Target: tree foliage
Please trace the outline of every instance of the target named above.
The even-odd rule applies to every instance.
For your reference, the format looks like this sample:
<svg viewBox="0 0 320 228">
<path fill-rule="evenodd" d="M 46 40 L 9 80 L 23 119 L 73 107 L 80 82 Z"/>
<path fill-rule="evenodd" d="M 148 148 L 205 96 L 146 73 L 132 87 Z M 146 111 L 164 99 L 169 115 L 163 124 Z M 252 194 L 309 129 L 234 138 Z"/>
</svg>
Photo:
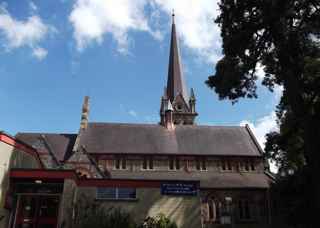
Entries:
<svg viewBox="0 0 320 228">
<path fill-rule="evenodd" d="M 160 214 L 155 217 L 147 217 L 145 221 L 141 227 L 142 228 L 177 228 L 177 227 L 176 223 L 172 221 L 167 217 L 163 214 Z"/>
<path fill-rule="evenodd" d="M 77 219 L 75 228 L 76 227 L 83 228 L 138 228 L 137 224 L 135 222 L 132 217 L 128 213 L 117 208 L 111 208 L 107 210 L 95 204 L 93 204 L 85 208 L 81 209 L 81 218 L 80 215 Z"/>
<path fill-rule="evenodd" d="M 320 184 L 317 176 L 320 171 L 320 156 L 319 151 L 320 143 L 320 29 L 320 0 L 220 0 L 220 14 L 216 20 L 220 27 L 223 44 L 223 57 L 216 65 L 215 75 L 209 76 L 206 84 L 218 94 L 220 99 L 228 99 L 235 103 L 240 97 L 257 98 L 257 68 L 262 67 L 265 73 L 262 84 L 272 91 L 275 86 L 283 86 L 283 95 L 277 109 L 278 124 L 280 128 L 280 132 L 272 132 L 267 135 L 266 155 L 274 160 L 284 169 L 303 170 L 301 175 L 305 175 L 305 179 L 308 183 L 309 189 L 307 203 L 306 212 L 310 217 L 304 221 L 309 224 L 303 227 L 316 227 L 317 222 L 315 212 L 320 210 Z"/>
<path fill-rule="evenodd" d="M 305 163 L 305 159 L 303 153 L 304 149 L 303 130 L 298 120 L 287 105 L 285 105 L 285 97 L 282 97 L 280 103 L 277 107 L 276 113 L 277 115 L 277 122 L 279 127 L 279 131 L 275 131 L 271 132 L 266 135 L 265 154 L 265 158 L 275 161 L 277 166 L 280 172 L 284 172 L 286 173 L 295 171 L 300 170 L 304 167 Z"/>
</svg>

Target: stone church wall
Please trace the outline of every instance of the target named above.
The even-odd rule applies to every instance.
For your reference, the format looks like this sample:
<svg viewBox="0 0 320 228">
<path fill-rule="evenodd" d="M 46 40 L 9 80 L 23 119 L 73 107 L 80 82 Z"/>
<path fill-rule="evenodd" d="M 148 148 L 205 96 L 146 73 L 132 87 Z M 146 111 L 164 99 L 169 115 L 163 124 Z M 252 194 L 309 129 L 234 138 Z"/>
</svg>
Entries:
<svg viewBox="0 0 320 228">
<path fill-rule="evenodd" d="M 235 190 L 202 190 L 200 194 L 202 205 L 202 212 L 203 218 L 204 228 L 215 228 L 224 227 L 220 224 L 216 224 L 216 223 L 208 219 L 208 209 L 207 205 L 212 199 L 217 207 L 220 203 L 220 213 L 222 214 L 226 211 L 221 208 L 225 208 L 227 203 L 227 198 L 229 201 L 229 209 L 231 212 L 232 223 L 232 227 L 237 228 L 261 228 L 268 227 L 270 221 L 268 216 L 269 212 L 267 190 L 239 190 L 233 189 Z M 239 201 L 243 201 L 247 200 L 249 204 L 250 218 L 245 220 L 241 219 L 240 216 Z"/>
<path fill-rule="evenodd" d="M 75 208 L 79 208 L 79 205 L 85 206 L 95 204 L 107 210 L 113 208 L 119 208 L 131 214 L 137 223 L 141 223 L 147 216 L 156 216 L 161 212 L 176 222 L 179 228 L 197 228 L 201 227 L 201 216 L 200 214 L 201 210 L 200 197 L 194 196 L 165 196 L 160 194 L 160 188 L 136 188 L 137 199 L 129 200 L 104 200 L 96 199 L 96 187 L 75 187 L 74 182 L 68 179 L 65 183 L 60 215 L 61 215 L 60 222 L 61 227 L 71 228 L 72 219 L 73 219 L 76 213 Z"/>
</svg>

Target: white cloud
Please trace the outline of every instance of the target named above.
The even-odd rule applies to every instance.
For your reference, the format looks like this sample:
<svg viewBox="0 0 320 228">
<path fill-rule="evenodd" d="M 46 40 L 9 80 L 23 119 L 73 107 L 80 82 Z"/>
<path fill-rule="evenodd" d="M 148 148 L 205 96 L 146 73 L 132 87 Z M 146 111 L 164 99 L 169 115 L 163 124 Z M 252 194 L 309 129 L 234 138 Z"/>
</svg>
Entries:
<svg viewBox="0 0 320 228">
<path fill-rule="evenodd" d="M 261 147 L 264 148 L 265 146 L 266 140 L 265 135 L 270 132 L 273 131 L 277 131 L 279 130 L 276 122 L 276 115 L 274 111 L 270 113 L 270 114 L 263 117 L 254 122 L 251 122 L 247 120 L 244 120 L 240 122 L 240 126 L 246 125 L 247 123 L 255 136 Z M 270 161 L 270 167 L 271 171 L 276 173 L 278 169 L 274 163 Z"/>
<path fill-rule="evenodd" d="M 274 92 L 274 98 L 276 103 L 280 103 L 279 102 L 283 94 L 283 90 L 284 90 L 283 86 L 276 85 L 274 88 L 273 94 Z"/>
<path fill-rule="evenodd" d="M 170 16 L 173 8 L 176 16 L 175 19 L 180 38 L 182 39 L 182 43 L 188 48 L 196 52 L 197 55 L 208 62 L 216 62 L 219 58 L 221 54 L 221 45 L 220 30 L 214 20 L 219 13 L 218 9 L 217 0 L 188 0 L 181 3 L 181 0 L 154 0 L 155 3 Z"/>
<path fill-rule="evenodd" d="M 30 1 L 29 4 L 29 6 L 32 12 L 34 12 L 38 10 L 38 8 L 34 2 L 32 1 Z"/>
<path fill-rule="evenodd" d="M 263 149 L 266 141 L 265 136 L 265 135 L 271 131 L 279 129 L 278 128 L 276 122 L 276 115 L 274 111 L 273 110 L 270 114 L 263 117 L 254 122 L 251 122 L 247 120 L 244 120 L 240 122 L 240 126 L 244 126 L 244 125 L 248 124 L 251 130 L 252 130 L 260 145 L 261 145 Z"/>
<path fill-rule="evenodd" d="M 25 20 L 17 20 L 11 16 L 9 12 L 6 9 L 5 5 L 1 4 L 0 7 L 0 35 L 3 35 L 4 39 L 3 46 L 8 50 L 9 50 L 26 46 L 30 47 L 35 52 L 39 54 L 39 49 L 38 44 L 51 32 L 56 30 L 51 26 L 44 23 L 43 22 L 40 17 L 36 15 L 32 15 Z M 42 57 L 44 52 L 42 50 Z"/>
<path fill-rule="evenodd" d="M 46 49 L 39 47 L 37 47 L 33 49 L 32 55 L 38 59 L 38 60 L 42 60 L 47 56 L 48 52 Z"/>
<path fill-rule="evenodd" d="M 78 49 L 81 50 L 91 43 L 93 41 L 100 43 L 102 42 L 104 34 L 109 33 L 118 42 L 118 51 L 122 53 L 127 53 L 129 42 L 128 31 L 133 30 L 151 32 L 144 14 L 144 8 L 147 3 L 147 0 L 107 0 L 103 1 L 99 0 L 77 0 L 69 17 L 69 19 L 74 28 L 74 37 L 76 40 Z"/>
<path fill-rule="evenodd" d="M 134 117 L 137 117 L 137 112 L 133 110 L 129 110 L 128 113 L 130 115 Z"/>
<path fill-rule="evenodd" d="M 173 8 L 175 10 L 177 27 L 183 45 L 190 49 L 195 51 L 197 55 L 209 62 L 214 62 L 219 58 L 221 51 L 220 31 L 217 25 L 213 21 L 218 14 L 217 0 L 189 0 L 182 3 L 178 0 L 133 0 L 77 0 L 69 17 L 74 29 L 74 37 L 76 41 L 78 49 L 81 50 L 93 42 L 102 43 L 105 34 L 109 34 L 118 42 L 118 50 L 122 53 L 127 53 L 130 42 L 129 31 L 140 31 L 149 33 L 157 40 L 162 40 L 165 33 L 171 30 L 167 27 L 163 28 L 160 22 L 164 13 L 170 16 Z M 150 16 L 146 15 L 146 8 L 150 9 Z"/>
<path fill-rule="evenodd" d="M 258 62 L 257 66 L 256 67 L 256 73 L 258 80 L 262 82 L 262 81 L 264 78 L 265 74 L 264 70 L 264 66 L 262 65 L 260 65 L 262 64 Z"/>
</svg>

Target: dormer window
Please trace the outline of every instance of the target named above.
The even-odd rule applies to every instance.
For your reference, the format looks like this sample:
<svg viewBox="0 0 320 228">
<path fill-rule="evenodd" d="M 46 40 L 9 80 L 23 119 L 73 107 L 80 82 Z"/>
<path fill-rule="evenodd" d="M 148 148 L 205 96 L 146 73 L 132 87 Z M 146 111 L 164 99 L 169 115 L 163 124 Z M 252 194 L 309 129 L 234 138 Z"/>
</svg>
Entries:
<svg viewBox="0 0 320 228">
<path fill-rule="evenodd" d="M 153 170 L 154 166 L 153 165 L 153 158 L 150 156 L 144 156 L 143 158 L 142 165 L 142 169 L 145 170 Z"/>
</svg>

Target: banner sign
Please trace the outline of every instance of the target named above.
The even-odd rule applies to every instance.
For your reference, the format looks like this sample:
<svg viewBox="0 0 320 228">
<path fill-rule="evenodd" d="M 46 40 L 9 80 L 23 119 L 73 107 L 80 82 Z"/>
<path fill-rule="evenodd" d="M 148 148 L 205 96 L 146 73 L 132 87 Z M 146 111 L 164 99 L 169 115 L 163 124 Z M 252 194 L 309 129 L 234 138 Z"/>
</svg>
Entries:
<svg viewBox="0 0 320 228">
<path fill-rule="evenodd" d="M 196 196 L 198 192 L 198 183 L 194 182 L 168 182 L 166 183 L 162 183 L 161 186 L 161 194 L 164 195 L 177 195 L 192 196 Z"/>
</svg>

